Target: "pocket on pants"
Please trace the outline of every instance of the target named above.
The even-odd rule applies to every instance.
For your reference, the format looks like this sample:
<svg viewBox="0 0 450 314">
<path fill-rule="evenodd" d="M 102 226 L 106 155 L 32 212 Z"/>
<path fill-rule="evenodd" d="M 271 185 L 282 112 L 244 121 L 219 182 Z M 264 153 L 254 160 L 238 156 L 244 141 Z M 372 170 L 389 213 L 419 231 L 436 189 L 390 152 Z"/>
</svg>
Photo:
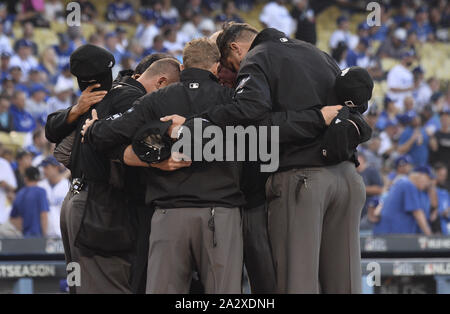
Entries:
<svg viewBox="0 0 450 314">
<path fill-rule="evenodd" d="M 267 203 L 270 203 L 273 199 L 281 197 L 282 191 L 282 190 L 278 174 L 272 174 L 268 179 L 266 183 L 265 189 L 266 193 L 266 199 Z"/>
</svg>

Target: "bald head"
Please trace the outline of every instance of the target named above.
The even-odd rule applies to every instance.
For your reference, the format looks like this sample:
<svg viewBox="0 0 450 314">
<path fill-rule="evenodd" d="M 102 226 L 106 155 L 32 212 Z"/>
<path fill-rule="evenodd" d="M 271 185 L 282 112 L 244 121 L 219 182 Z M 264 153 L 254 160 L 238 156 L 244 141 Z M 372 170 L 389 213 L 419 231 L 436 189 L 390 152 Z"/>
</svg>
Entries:
<svg viewBox="0 0 450 314">
<path fill-rule="evenodd" d="M 180 63 L 176 60 L 172 58 L 164 58 L 159 60 L 152 63 L 137 80 L 143 85 L 148 93 L 150 93 L 156 90 L 167 86 L 171 84 L 179 81 L 180 73 Z"/>
</svg>

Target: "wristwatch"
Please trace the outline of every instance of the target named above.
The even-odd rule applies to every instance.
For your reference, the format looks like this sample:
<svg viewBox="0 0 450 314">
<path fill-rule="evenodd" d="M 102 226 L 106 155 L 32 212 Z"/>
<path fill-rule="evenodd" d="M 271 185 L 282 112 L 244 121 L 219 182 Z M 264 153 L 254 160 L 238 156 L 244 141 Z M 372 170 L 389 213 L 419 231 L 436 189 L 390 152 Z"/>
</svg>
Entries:
<svg viewBox="0 0 450 314">
<path fill-rule="evenodd" d="M 179 140 L 181 135 L 183 131 L 184 126 L 180 126 L 180 127 L 177 132 L 177 135 L 176 140 Z"/>
</svg>

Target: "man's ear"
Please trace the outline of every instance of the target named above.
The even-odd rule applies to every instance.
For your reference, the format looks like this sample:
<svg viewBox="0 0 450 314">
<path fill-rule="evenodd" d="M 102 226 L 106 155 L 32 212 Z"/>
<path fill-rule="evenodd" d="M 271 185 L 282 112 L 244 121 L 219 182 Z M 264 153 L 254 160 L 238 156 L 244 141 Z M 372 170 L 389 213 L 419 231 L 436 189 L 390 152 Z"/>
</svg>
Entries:
<svg viewBox="0 0 450 314">
<path fill-rule="evenodd" d="M 157 90 L 158 89 L 162 88 L 168 85 L 168 79 L 164 76 L 160 76 L 162 77 L 158 78 L 156 86 Z"/>
<path fill-rule="evenodd" d="M 180 64 L 180 71 L 183 71 L 185 68 L 183 64 Z"/>
<path fill-rule="evenodd" d="M 230 45 L 230 49 L 236 52 L 236 53 L 240 55 L 241 53 L 241 49 L 240 47 L 236 42 L 232 42 Z"/>
</svg>

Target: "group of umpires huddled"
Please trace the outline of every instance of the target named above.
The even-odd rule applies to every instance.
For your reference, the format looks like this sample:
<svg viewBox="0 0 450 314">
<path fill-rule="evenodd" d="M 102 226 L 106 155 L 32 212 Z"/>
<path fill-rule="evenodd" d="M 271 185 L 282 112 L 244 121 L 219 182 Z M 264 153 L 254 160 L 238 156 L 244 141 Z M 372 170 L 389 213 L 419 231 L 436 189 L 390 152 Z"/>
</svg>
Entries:
<svg viewBox="0 0 450 314">
<path fill-rule="evenodd" d="M 82 93 L 75 106 L 49 114 L 45 130 L 47 140 L 57 144 L 54 156 L 70 170 L 72 183 L 61 210 L 61 229 L 66 261 L 80 263 L 80 285 L 69 284 L 71 293 L 183 293 L 203 291 L 207 293 L 241 293 L 244 263 L 248 274 L 252 293 L 361 293 L 359 226 L 361 210 L 365 201 L 364 183 L 357 171 L 356 147 L 370 138 L 372 131 L 362 117 L 372 93 L 373 82 L 365 69 L 355 67 L 341 71 L 332 58 L 309 43 L 289 38 L 272 27 L 259 32 L 248 24 L 230 23 L 210 38 L 195 39 L 187 43 L 183 52 L 183 65 L 165 53 L 146 56 L 134 70 L 122 71 L 113 81 L 111 71 L 115 58 L 103 48 L 88 44 L 79 47 L 70 57 L 70 71 L 77 79 Z M 273 173 L 260 172 L 259 161 L 194 161 L 176 157 L 169 147 L 182 137 L 182 128 L 192 128 L 190 121 L 197 118 L 221 128 L 228 126 L 277 126 L 279 133 L 279 168 Z M 201 287 L 192 284 L 199 281 Z"/>
</svg>

